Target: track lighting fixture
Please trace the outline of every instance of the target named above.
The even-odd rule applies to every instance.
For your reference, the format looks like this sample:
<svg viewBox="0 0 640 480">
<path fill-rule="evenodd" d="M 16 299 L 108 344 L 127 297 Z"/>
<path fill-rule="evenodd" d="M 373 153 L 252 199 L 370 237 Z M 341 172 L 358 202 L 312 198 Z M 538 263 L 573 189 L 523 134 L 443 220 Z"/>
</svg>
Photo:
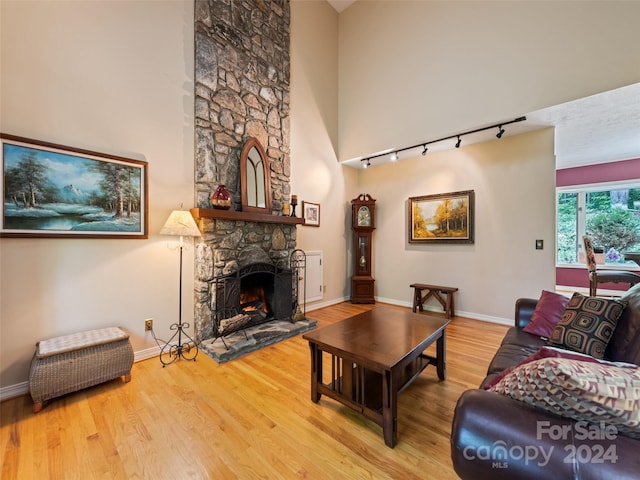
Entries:
<svg viewBox="0 0 640 480">
<path fill-rule="evenodd" d="M 527 120 L 525 116 L 521 116 L 512 120 L 468 131 L 462 132 L 441 138 L 398 149 L 393 152 L 389 158 L 394 162 L 398 160 L 400 152 L 412 150 L 422 146 L 422 155 L 425 156 L 428 150 L 428 145 L 437 143 L 452 139 L 457 139 L 455 146 L 455 148 L 460 148 L 462 139 L 461 138 L 462 136 L 485 131 L 496 128 L 499 130 L 496 136 L 499 140 L 504 135 L 505 131 L 503 127 L 507 125 Z M 367 168 L 371 166 L 370 160 L 376 158 L 388 155 L 388 150 L 384 153 L 376 154 L 366 158 L 360 159 L 363 163 L 363 168 Z"/>
</svg>

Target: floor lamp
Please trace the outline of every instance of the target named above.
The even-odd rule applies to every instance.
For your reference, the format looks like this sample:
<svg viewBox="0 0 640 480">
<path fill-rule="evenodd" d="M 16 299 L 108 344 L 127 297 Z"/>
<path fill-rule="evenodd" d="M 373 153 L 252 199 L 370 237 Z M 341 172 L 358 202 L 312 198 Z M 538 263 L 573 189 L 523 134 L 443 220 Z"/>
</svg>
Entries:
<svg viewBox="0 0 640 480">
<path fill-rule="evenodd" d="M 198 351 L 197 343 L 183 330 L 190 327 L 190 323 L 182 323 L 182 270 L 184 242 L 184 237 L 199 237 L 201 234 L 193 217 L 189 211 L 181 210 L 175 210 L 171 214 L 160 231 L 161 235 L 180 236 L 179 246 L 180 256 L 179 289 L 179 311 L 178 322 L 171 325 L 169 330 L 175 330 L 174 334 L 162 348 L 160 352 L 160 362 L 165 366 L 172 363 L 181 357 L 186 359 L 195 361 Z M 177 344 L 172 344 L 177 335 Z M 183 335 L 187 341 L 183 344 Z"/>
</svg>

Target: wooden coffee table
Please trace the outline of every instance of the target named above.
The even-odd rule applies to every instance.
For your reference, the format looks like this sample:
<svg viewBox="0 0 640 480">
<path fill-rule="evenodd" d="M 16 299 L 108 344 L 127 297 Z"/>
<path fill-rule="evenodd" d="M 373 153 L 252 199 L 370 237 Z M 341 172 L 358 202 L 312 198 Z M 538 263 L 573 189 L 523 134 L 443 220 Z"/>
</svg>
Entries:
<svg viewBox="0 0 640 480">
<path fill-rule="evenodd" d="M 323 394 L 361 413 L 383 428 L 384 439 L 387 446 L 394 447 L 397 442 L 397 395 L 405 388 L 429 365 L 435 365 L 439 379 L 445 380 L 445 329 L 451 320 L 441 317 L 414 313 L 409 310 L 378 307 L 336 323 L 304 334 L 303 338 L 308 340 L 311 352 L 311 400 L 317 404 Z M 330 372 L 323 378 L 324 352 L 328 353 Z M 436 357 L 425 355 L 423 351 L 436 341 Z"/>
</svg>

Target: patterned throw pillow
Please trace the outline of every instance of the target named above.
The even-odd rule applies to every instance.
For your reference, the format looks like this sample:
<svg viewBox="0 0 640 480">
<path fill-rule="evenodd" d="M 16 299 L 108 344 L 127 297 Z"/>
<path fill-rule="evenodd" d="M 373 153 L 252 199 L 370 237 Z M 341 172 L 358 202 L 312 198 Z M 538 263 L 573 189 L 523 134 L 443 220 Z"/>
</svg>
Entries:
<svg viewBox="0 0 640 480">
<path fill-rule="evenodd" d="M 574 293 L 567 306 L 562 317 L 549 337 L 547 345 L 559 347 L 587 354 L 600 359 L 604 358 L 605 351 L 615 329 L 618 320 L 626 305 L 625 301 L 600 297 L 584 296 L 578 293 Z"/>
<path fill-rule="evenodd" d="M 498 383 L 503 378 L 517 368 L 527 363 L 546 358 L 559 358 L 577 360 L 585 362 L 600 363 L 598 364 L 622 367 L 636 367 L 634 363 L 620 362 L 614 362 L 598 359 L 592 356 L 555 347 L 547 346 L 542 346 L 534 353 L 513 366 L 507 368 L 492 378 L 486 383 L 483 384 L 482 388 L 487 390 Z"/>
<path fill-rule="evenodd" d="M 602 421 L 617 428 L 617 433 L 634 438 L 640 438 L 640 367 L 620 367 L 591 362 L 557 358 L 546 358 L 525 364 L 515 369 L 489 390 L 563 417 L 596 424 Z"/>
</svg>

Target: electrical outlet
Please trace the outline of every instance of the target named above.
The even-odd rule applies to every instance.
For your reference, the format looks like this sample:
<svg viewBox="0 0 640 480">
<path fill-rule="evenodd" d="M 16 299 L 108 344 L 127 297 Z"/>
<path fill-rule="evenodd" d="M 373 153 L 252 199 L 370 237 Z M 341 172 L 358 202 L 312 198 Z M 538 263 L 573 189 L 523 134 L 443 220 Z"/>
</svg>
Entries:
<svg viewBox="0 0 640 480">
<path fill-rule="evenodd" d="M 149 331 L 153 330 L 153 319 L 146 319 L 145 322 L 145 331 Z"/>
</svg>

